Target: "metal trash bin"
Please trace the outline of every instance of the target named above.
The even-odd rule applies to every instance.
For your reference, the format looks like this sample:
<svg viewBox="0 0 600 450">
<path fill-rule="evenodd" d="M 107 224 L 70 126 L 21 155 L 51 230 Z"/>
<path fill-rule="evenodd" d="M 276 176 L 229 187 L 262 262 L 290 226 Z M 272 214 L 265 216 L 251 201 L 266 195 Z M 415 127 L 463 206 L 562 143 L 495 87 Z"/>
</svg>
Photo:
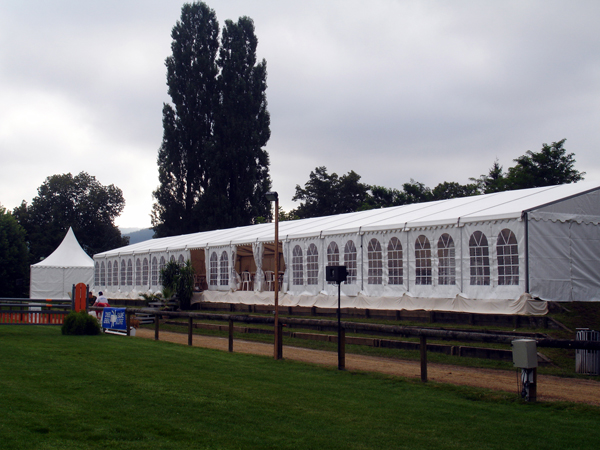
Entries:
<svg viewBox="0 0 600 450">
<path fill-rule="evenodd" d="M 576 373 L 592 375 L 600 375 L 600 350 L 590 350 L 576 349 Z M 600 332 L 592 330 L 588 328 L 577 328 L 576 336 L 576 340 L 589 341 L 600 341 Z"/>
</svg>

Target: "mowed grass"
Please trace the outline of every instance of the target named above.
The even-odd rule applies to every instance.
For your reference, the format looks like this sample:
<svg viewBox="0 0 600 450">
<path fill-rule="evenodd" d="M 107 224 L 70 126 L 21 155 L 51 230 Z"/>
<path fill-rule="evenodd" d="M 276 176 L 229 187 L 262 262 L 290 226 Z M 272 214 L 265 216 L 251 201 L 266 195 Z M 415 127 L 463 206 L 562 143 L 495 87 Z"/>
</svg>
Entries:
<svg viewBox="0 0 600 450">
<path fill-rule="evenodd" d="M 58 327 L 0 326 L 0 449 L 87 449 L 92 448 L 145 449 L 501 449 L 511 448 L 552 449 L 597 449 L 600 444 L 600 408 L 568 404 L 526 404 L 516 399 L 516 394 L 504 394 L 362 373 L 342 372 L 332 369 L 258 356 L 228 353 L 149 340 L 107 335 L 95 336 L 62 336 Z"/>
</svg>

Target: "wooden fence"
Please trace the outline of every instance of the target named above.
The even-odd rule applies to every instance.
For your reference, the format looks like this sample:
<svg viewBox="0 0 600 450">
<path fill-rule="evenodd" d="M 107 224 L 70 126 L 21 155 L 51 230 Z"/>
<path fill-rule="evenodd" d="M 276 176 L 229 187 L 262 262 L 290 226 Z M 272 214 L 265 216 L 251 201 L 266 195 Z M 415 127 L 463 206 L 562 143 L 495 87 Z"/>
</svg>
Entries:
<svg viewBox="0 0 600 450">
<path fill-rule="evenodd" d="M 345 348 L 346 340 L 345 335 L 347 331 L 354 332 L 374 333 L 398 337 L 418 337 L 420 342 L 421 380 L 427 382 L 427 339 L 445 340 L 487 343 L 508 344 L 517 339 L 522 339 L 523 335 L 500 334 L 479 332 L 457 331 L 453 330 L 350 322 L 340 322 L 340 340 L 338 348 L 338 369 L 345 369 Z M 159 326 L 161 317 L 174 318 L 188 318 L 188 345 L 192 345 L 193 327 L 193 319 L 199 319 L 228 322 L 229 352 L 233 352 L 233 344 L 234 322 L 274 325 L 274 318 L 261 316 L 216 314 L 191 312 L 158 311 L 150 308 L 127 308 L 128 331 L 131 314 L 138 314 L 153 315 L 155 319 L 155 340 L 159 340 Z M 543 337 L 534 337 L 538 347 L 570 349 L 600 350 L 600 342 L 557 339 L 551 339 Z M 283 325 L 301 326 L 307 328 L 338 330 L 338 322 L 330 320 L 287 318 L 279 316 L 279 329 L 273 331 L 279 333 L 278 342 L 282 342 Z"/>
</svg>

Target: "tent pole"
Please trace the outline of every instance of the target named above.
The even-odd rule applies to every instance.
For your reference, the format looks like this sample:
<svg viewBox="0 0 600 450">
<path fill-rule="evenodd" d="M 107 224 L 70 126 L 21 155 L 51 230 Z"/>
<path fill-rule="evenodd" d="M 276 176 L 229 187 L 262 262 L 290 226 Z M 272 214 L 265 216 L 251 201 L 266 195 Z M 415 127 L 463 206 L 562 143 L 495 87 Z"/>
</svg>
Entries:
<svg viewBox="0 0 600 450">
<path fill-rule="evenodd" d="M 525 232 L 524 241 L 525 250 L 524 248 L 525 262 L 525 293 L 529 293 L 530 289 L 529 270 L 529 233 L 528 216 L 528 212 L 524 212 L 524 230 Z"/>
</svg>

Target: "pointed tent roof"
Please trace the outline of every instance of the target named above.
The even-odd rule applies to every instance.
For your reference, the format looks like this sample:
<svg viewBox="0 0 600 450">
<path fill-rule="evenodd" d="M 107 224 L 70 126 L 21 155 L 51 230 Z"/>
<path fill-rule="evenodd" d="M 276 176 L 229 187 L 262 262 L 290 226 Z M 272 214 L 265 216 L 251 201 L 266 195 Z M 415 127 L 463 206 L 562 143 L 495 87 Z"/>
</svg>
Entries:
<svg viewBox="0 0 600 450">
<path fill-rule="evenodd" d="M 75 236 L 71 226 L 59 247 L 49 256 L 40 262 L 33 265 L 37 267 L 93 267 L 94 265 L 93 259 L 89 257 L 81 247 Z"/>
</svg>

